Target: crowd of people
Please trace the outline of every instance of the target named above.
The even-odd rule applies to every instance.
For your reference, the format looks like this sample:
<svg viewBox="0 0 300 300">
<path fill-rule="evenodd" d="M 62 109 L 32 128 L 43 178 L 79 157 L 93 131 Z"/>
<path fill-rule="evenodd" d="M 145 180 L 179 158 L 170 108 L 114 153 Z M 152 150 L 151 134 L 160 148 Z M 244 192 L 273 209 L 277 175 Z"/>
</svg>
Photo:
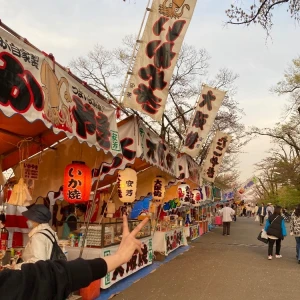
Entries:
<svg viewBox="0 0 300 300">
<path fill-rule="evenodd" d="M 272 261 L 273 257 L 274 245 L 275 247 L 275 258 L 281 258 L 281 243 L 285 236 L 287 236 L 286 221 L 290 223 L 290 235 L 295 237 L 296 245 L 296 259 L 300 265 L 300 203 L 290 216 L 286 211 L 286 210 L 279 206 L 273 206 L 271 202 L 264 206 L 264 203 L 253 205 L 243 203 L 240 205 L 226 203 L 225 206 L 221 205 L 219 212 L 223 219 L 223 235 L 230 235 L 230 223 L 237 220 L 236 216 L 245 217 L 255 217 L 255 221 L 259 222 L 260 226 L 265 226 L 262 230 L 265 238 L 268 244 L 268 259 Z"/>
</svg>

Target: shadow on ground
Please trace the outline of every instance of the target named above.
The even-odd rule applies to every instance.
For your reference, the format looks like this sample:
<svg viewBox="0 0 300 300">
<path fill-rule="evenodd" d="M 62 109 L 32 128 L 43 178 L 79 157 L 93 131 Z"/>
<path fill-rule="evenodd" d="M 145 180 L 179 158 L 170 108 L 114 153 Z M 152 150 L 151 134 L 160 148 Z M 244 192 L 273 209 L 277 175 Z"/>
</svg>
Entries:
<svg viewBox="0 0 300 300">
<path fill-rule="evenodd" d="M 232 225 L 232 231 L 230 236 L 222 236 L 221 228 L 217 228 L 212 232 L 191 243 L 191 249 L 161 267 L 151 274 L 137 282 L 114 298 L 114 300 L 133 300 L 137 299 L 148 300 L 175 300 L 179 299 L 192 300 L 250 300 L 254 299 L 279 300 L 300 300 L 300 267 L 297 263 L 295 256 L 295 239 L 289 236 L 282 242 L 282 259 L 267 260 L 267 247 L 256 239 L 261 227 L 251 218 L 238 218 L 237 222 Z"/>
</svg>

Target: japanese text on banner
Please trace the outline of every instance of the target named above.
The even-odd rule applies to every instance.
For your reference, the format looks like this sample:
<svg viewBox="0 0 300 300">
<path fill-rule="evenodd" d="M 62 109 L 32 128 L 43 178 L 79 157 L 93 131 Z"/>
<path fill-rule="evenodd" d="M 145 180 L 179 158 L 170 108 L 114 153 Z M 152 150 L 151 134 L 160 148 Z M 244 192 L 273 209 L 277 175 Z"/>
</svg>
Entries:
<svg viewBox="0 0 300 300">
<path fill-rule="evenodd" d="M 222 163 L 222 161 L 229 144 L 230 144 L 232 138 L 227 134 L 223 132 L 218 131 L 215 136 L 212 143 L 207 157 L 204 164 L 202 172 L 203 177 L 206 181 L 210 182 L 214 182 L 215 179 L 218 173 L 218 171 Z"/>
<path fill-rule="evenodd" d="M 183 40 L 191 19 L 197 0 L 157 0 L 152 3 L 151 10 L 145 28 L 140 46 L 134 63 L 133 72 L 128 81 L 123 100 L 125 106 L 142 112 L 150 116 L 155 120 L 160 121 L 164 111 L 168 94 L 169 86 L 172 75 Z"/>
<path fill-rule="evenodd" d="M 30 122 L 37 120 L 42 120 L 45 125 L 56 133 L 63 131 L 69 137 L 76 136 L 80 142 L 87 142 L 90 146 L 94 145 L 98 149 L 102 149 L 106 152 L 109 151 L 116 155 L 121 153 L 114 108 L 105 101 L 89 90 L 72 76 L 63 68 L 56 64 L 44 53 L 40 52 L 4 30 L 0 27 L 0 109 L 6 116 L 10 117 L 15 114 L 20 114 Z"/>
<path fill-rule="evenodd" d="M 212 88 L 208 86 L 204 86 L 197 102 L 197 104 L 193 118 L 192 118 L 186 133 L 185 142 L 180 152 L 185 152 L 194 158 L 198 155 L 200 150 L 203 143 L 207 137 L 211 129 L 216 116 L 219 109 L 225 96 L 225 92 Z"/>
</svg>

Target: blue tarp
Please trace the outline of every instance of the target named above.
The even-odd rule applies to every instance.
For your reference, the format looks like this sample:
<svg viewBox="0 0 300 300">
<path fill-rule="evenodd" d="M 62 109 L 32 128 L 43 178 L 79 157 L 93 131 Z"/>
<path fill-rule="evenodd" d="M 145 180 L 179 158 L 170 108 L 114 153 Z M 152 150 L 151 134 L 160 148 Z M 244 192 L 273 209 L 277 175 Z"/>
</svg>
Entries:
<svg viewBox="0 0 300 300">
<path fill-rule="evenodd" d="M 152 196 L 148 196 L 141 200 L 135 203 L 132 209 L 131 215 L 131 219 L 137 219 L 140 213 L 144 210 L 149 210 L 150 201 L 152 200 Z"/>
</svg>

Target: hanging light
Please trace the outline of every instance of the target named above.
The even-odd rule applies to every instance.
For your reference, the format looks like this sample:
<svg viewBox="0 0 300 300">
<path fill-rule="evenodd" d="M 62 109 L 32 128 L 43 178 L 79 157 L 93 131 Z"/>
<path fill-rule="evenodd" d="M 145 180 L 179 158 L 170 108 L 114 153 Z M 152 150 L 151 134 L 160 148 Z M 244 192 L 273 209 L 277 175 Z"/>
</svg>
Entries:
<svg viewBox="0 0 300 300">
<path fill-rule="evenodd" d="M 130 168 L 126 168 L 123 170 L 119 170 L 117 184 L 118 182 L 118 193 L 120 201 L 124 203 L 130 203 L 134 202 L 136 197 L 137 183 L 137 175 L 136 171 Z"/>
<path fill-rule="evenodd" d="M 199 207 L 200 205 L 201 198 L 201 194 L 199 189 L 193 189 L 191 193 L 192 203 L 194 207 Z"/>
<path fill-rule="evenodd" d="M 92 181 L 91 173 L 91 169 L 83 162 L 79 161 L 74 161 L 66 167 L 64 173 L 64 185 L 63 190 L 64 198 L 67 202 L 72 203 L 84 202 L 89 201 L 90 197 Z"/>
<path fill-rule="evenodd" d="M 178 192 L 178 198 L 180 199 L 181 203 L 185 205 L 186 204 L 190 203 L 190 186 L 184 182 L 179 185 L 177 190 Z"/>
<path fill-rule="evenodd" d="M 157 176 L 156 175 L 156 179 L 155 177 L 152 184 L 152 193 L 153 201 L 157 203 L 162 203 L 163 199 L 164 199 L 165 191 L 166 181 L 163 177 Z"/>
</svg>

